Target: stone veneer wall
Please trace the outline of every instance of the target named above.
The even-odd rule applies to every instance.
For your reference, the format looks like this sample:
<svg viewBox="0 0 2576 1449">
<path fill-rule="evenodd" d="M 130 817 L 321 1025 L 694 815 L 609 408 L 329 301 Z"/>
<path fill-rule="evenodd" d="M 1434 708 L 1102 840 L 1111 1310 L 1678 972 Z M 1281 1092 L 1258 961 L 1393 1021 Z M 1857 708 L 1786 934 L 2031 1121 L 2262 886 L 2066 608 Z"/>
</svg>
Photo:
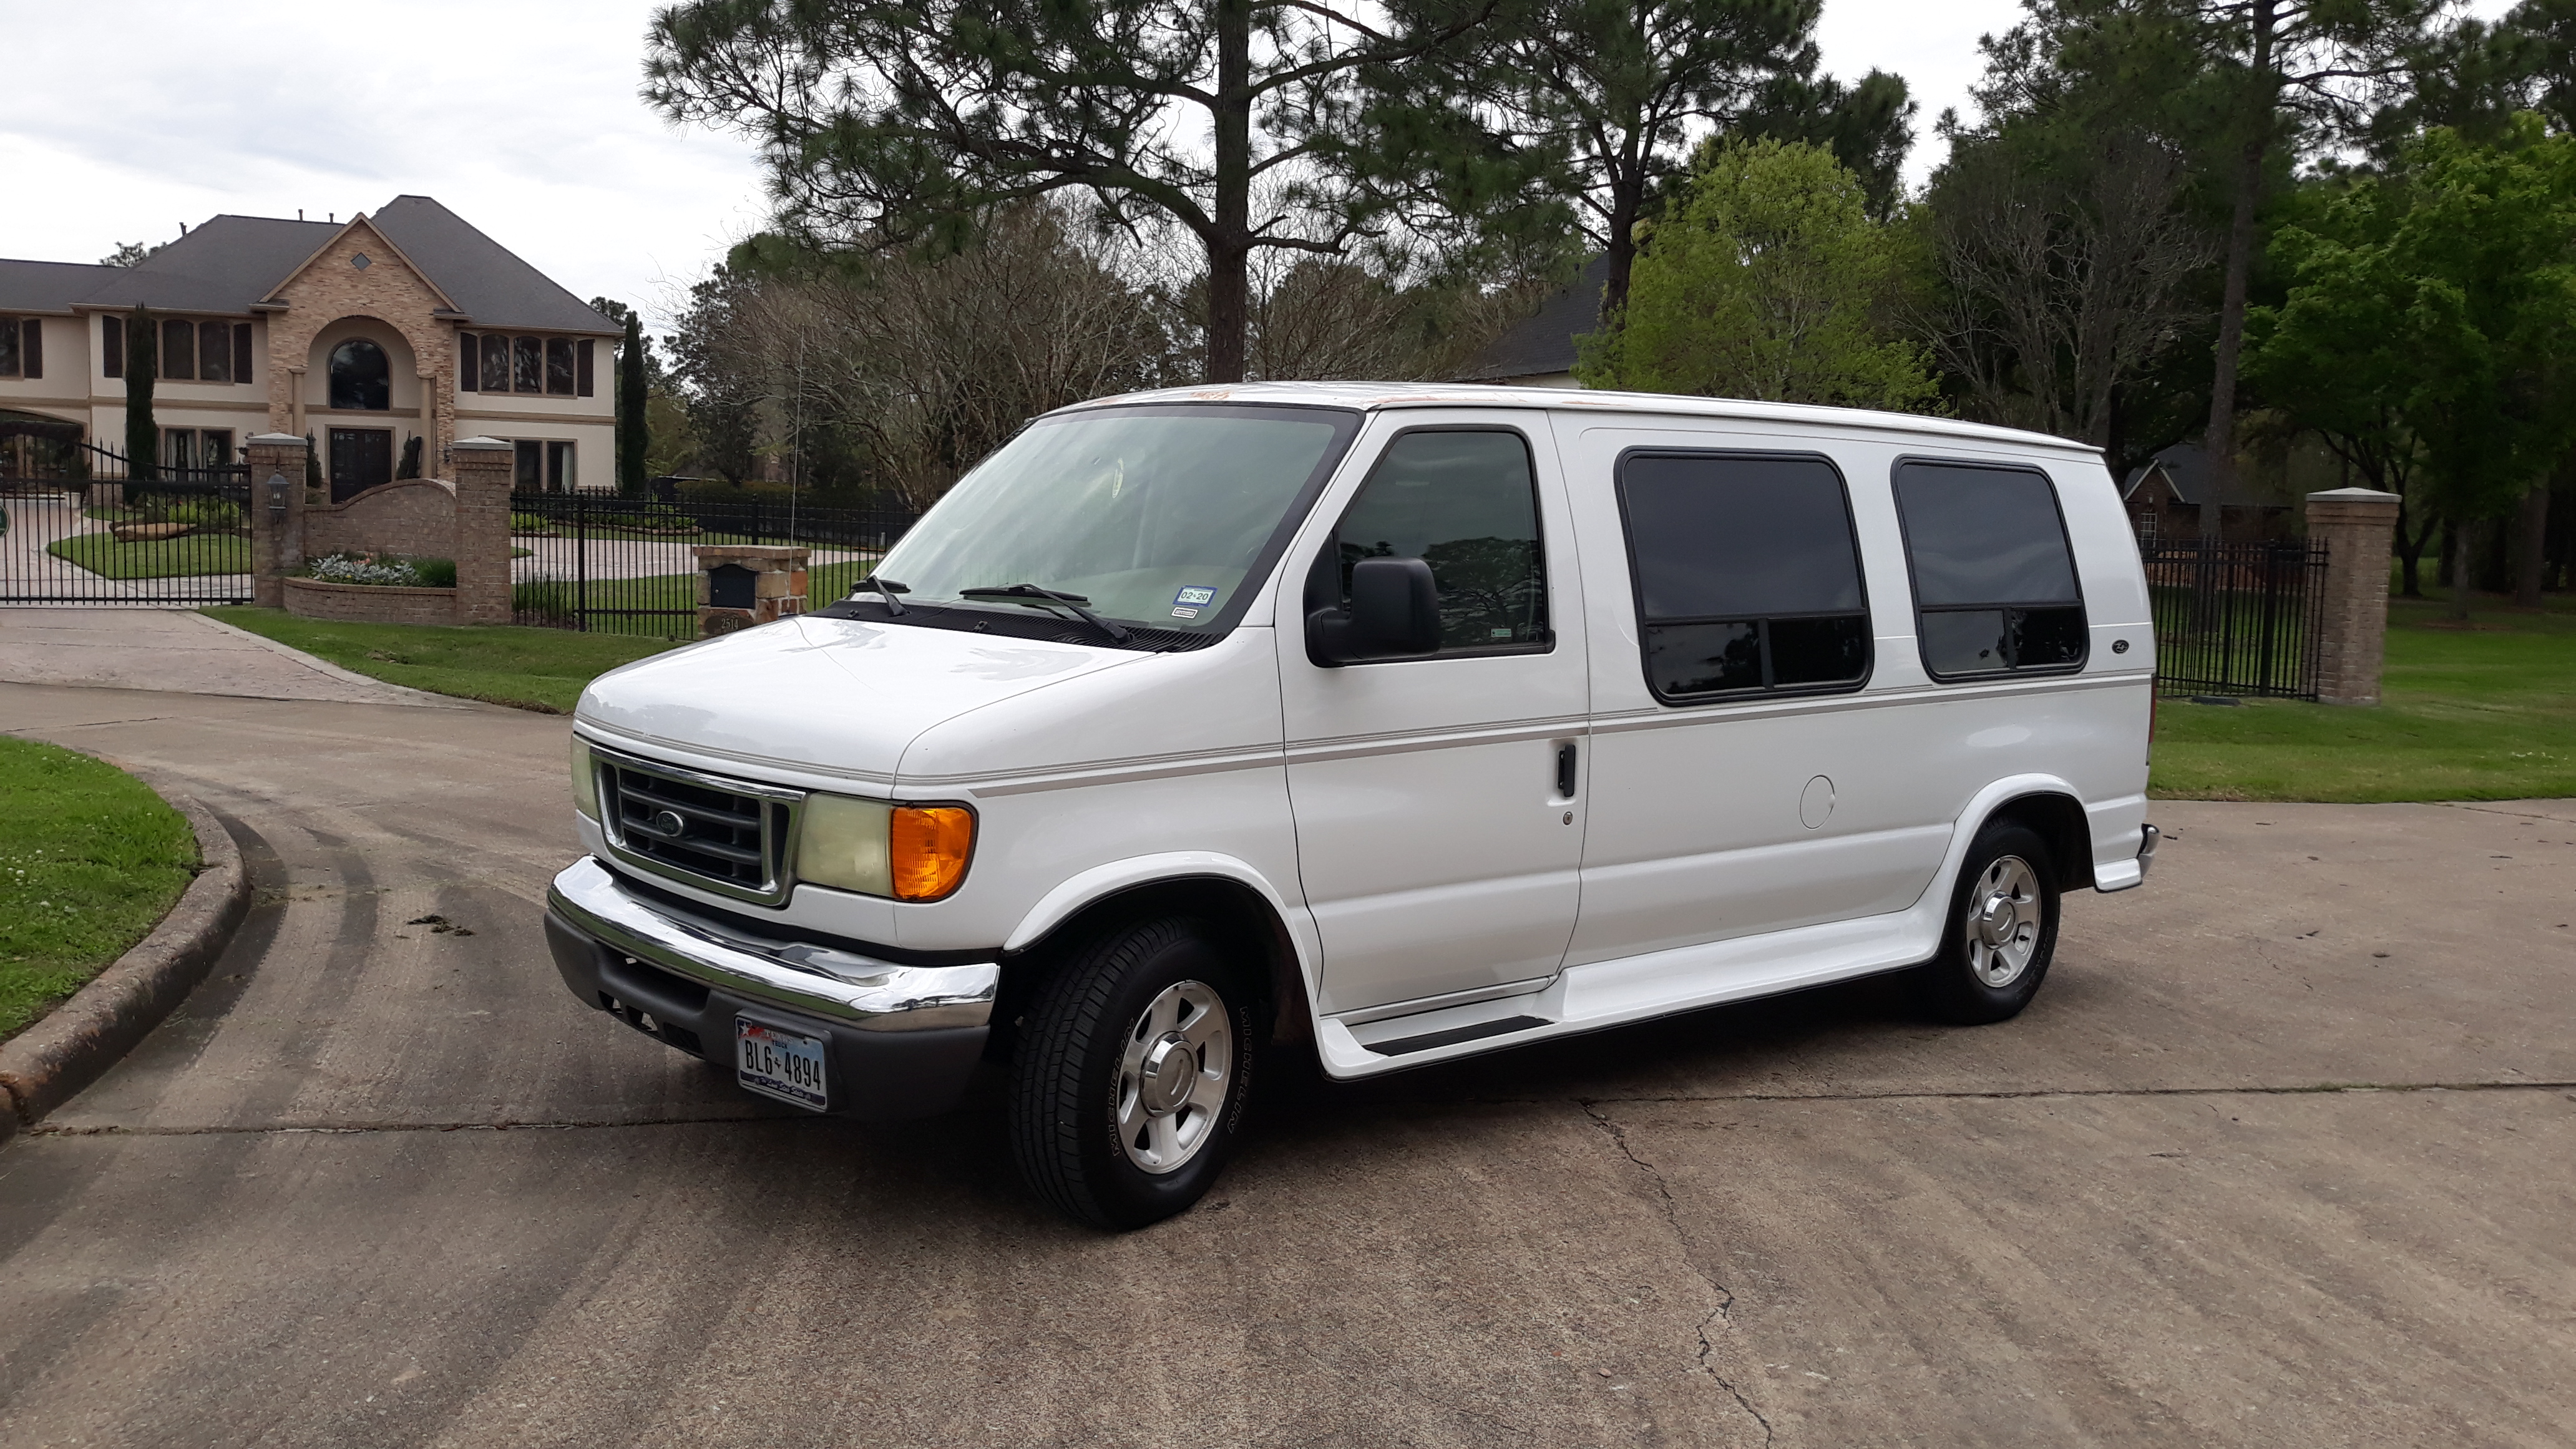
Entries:
<svg viewBox="0 0 2576 1449">
<path fill-rule="evenodd" d="M 339 504 L 307 504 L 303 519 L 303 548 L 308 559 L 341 552 L 389 552 L 418 557 L 455 558 L 457 492 L 454 483 L 435 479 L 400 480 L 364 491 Z"/>
<path fill-rule="evenodd" d="M 391 326 L 410 345 L 421 384 L 423 407 L 414 427 L 426 440 L 427 457 L 438 459 L 454 438 L 457 325 L 431 315 L 448 303 L 401 259 L 400 253 L 361 216 L 275 294 L 287 309 L 268 317 L 270 427 L 278 432 L 295 432 L 295 390 L 305 384 L 313 342 L 324 328 L 347 317 L 370 317 Z M 361 270 L 352 264 L 359 253 L 367 255 L 370 266 Z M 388 413 L 385 425 L 398 426 L 400 421 Z"/>
<path fill-rule="evenodd" d="M 458 623 L 458 589 L 345 584 L 300 577 L 284 578 L 283 601 L 287 612 L 297 616 L 337 621 L 409 624 L 451 625 Z"/>
</svg>

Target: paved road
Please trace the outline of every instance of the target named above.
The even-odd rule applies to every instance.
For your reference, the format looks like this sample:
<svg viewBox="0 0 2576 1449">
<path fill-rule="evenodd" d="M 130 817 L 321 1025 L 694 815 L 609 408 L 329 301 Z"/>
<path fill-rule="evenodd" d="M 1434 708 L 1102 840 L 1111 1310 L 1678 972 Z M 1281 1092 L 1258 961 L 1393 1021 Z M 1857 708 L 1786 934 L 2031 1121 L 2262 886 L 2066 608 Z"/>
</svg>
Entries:
<svg viewBox="0 0 2576 1449">
<path fill-rule="evenodd" d="M 373 680 L 188 609 L 113 606 L 73 607 L 0 608 L 0 684 L 56 684 L 241 696 L 268 699 L 414 705 L 435 708 L 463 708 L 460 701 Z"/>
<path fill-rule="evenodd" d="M 950 1120 L 885 1128 L 779 1116 L 565 997 L 537 935 L 541 883 L 568 852 L 561 721 L 525 715 L 0 685 L 0 725 L 184 775 L 242 836 L 262 890 L 251 924 L 198 998 L 103 1083 L 0 1153 L 0 1444 L 41 1445 L 2189 1445 L 2567 1445 L 2576 1416 L 2576 990 L 2576 801 L 2469 808 L 2163 805 L 2174 839 L 2146 891 L 2072 903 L 2057 975 L 2021 1021 L 1969 1032 L 1920 1026 L 1872 983 L 1639 1028 L 1354 1089 L 1274 1077 L 1258 1138 L 1199 1212 L 1123 1238 L 1069 1228 L 1021 1197 L 1002 1158 L 990 1099 Z M 473 935 L 406 924 L 438 913 Z"/>
</svg>

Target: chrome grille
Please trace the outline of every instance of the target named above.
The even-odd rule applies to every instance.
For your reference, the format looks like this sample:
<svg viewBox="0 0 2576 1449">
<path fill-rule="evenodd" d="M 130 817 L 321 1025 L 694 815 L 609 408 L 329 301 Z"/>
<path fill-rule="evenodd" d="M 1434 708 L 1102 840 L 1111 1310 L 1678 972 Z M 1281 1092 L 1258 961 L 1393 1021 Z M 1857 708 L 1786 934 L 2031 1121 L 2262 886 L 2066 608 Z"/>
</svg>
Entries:
<svg viewBox="0 0 2576 1449">
<path fill-rule="evenodd" d="M 770 904 L 784 901 L 788 844 L 793 838 L 793 817 L 802 793 L 638 760 L 594 747 L 603 826 L 614 855 L 625 861 L 669 878 L 734 897 Z"/>
</svg>

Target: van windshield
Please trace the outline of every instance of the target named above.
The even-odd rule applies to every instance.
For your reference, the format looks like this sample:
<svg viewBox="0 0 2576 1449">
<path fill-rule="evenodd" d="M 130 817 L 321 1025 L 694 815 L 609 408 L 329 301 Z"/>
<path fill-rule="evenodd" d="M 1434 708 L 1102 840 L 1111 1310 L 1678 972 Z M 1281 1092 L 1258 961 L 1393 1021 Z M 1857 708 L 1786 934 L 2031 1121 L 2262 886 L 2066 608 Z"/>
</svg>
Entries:
<svg viewBox="0 0 2576 1449">
<path fill-rule="evenodd" d="M 1025 584 L 1085 597 L 1099 616 L 1159 629 L 1204 630 L 1232 621 L 1239 592 L 1257 584 L 1295 521 L 1291 511 L 1312 495 L 1357 430 L 1356 413 L 1314 408 L 1196 405 L 1101 409 L 1038 421 L 970 472 L 880 561 L 878 573 L 907 587 L 906 601 L 1012 609 L 1006 602 L 964 599 L 963 591 Z"/>
</svg>

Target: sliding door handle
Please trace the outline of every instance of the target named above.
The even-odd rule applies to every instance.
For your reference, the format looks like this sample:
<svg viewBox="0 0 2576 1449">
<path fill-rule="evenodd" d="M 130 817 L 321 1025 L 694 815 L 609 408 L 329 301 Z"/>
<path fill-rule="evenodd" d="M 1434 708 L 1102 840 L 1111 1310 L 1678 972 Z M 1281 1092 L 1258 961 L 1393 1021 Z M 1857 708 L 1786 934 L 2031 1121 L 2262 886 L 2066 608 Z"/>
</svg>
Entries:
<svg viewBox="0 0 2576 1449">
<path fill-rule="evenodd" d="M 1578 756 L 1576 743 L 1568 741 L 1560 743 L 1557 748 L 1555 766 L 1557 795 L 1564 799 L 1572 799 L 1576 794 Z"/>
</svg>

